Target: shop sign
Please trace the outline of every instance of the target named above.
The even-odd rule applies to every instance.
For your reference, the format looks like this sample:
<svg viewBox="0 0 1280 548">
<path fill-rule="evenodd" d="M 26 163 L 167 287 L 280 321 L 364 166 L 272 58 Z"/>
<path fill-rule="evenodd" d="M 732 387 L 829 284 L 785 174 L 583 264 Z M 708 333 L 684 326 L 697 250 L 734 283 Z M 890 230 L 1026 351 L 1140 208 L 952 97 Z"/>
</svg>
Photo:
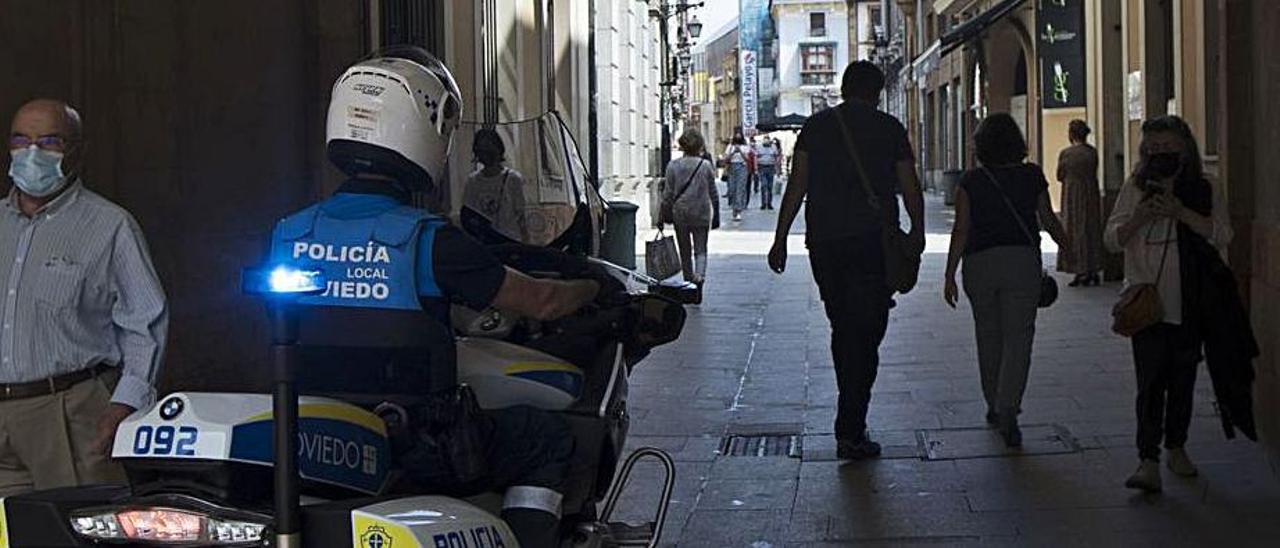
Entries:
<svg viewBox="0 0 1280 548">
<path fill-rule="evenodd" d="M 1086 102 L 1087 79 L 1085 57 L 1085 33 L 1083 0 L 1039 0 L 1039 11 L 1037 15 L 1037 40 L 1042 81 L 1042 105 L 1044 109 L 1084 107 Z"/>
<path fill-rule="evenodd" d="M 775 115 L 767 107 L 777 102 L 769 99 L 776 97 L 776 93 L 770 94 L 768 89 L 762 89 L 760 68 L 773 66 L 772 62 L 760 58 L 761 53 L 767 51 L 776 51 L 776 47 L 767 49 L 764 42 L 770 38 L 772 21 L 770 13 L 771 2 L 767 0 L 739 0 L 739 29 L 738 29 L 741 77 L 740 81 L 741 115 L 744 132 L 749 136 L 755 134 L 757 124 L 762 121 L 771 121 Z"/>
<path fill-rule="evenodd" d="M 745 136 L 750 137 L 755 135 L 758 118 L 758 77 L 757 54 L 754 50 L 742 50 L 740 61 L 742 71 L 740 96 L 741 100 L 742 125 Z"/>
</svg>

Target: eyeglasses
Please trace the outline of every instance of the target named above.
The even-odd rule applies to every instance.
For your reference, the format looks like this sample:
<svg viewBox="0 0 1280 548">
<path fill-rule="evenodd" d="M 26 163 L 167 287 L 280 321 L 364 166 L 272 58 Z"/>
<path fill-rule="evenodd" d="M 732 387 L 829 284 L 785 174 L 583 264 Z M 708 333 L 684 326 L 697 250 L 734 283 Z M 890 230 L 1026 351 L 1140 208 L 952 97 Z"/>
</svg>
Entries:
<svg viewBox="0 0 1280 548">
<path fill-rule="evenodd" d="M 56 151 L 65 151 L 73 141 L 67 139 L 59 135 L 46 135 L 34 138 L 20 134 L 15 134 L 10 136 L 9 141 L 9 146 L 10 150 L 21 149 L 27 148 L 33 145 L 45 150 Z"/>
</svg>

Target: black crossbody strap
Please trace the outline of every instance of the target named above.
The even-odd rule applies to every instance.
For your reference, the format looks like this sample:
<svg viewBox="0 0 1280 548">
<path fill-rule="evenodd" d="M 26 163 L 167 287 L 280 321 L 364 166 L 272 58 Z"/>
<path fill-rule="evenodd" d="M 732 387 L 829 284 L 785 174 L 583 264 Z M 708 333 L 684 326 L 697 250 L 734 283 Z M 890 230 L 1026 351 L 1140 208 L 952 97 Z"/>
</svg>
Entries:
<svg viewBox="0 0 1280 548">
<path fill-rule="evenodd" d="M 859 152 L 849 129 L 845 122 L 841 113 L 838 110 L 832 113 L 836 119 L 841 131 L 844 140 L 854 164 L 855 169 L 867 198 L 868 203 L 873 210 L 880 212 L 881 208 L 879 197 L 874 191 L 860 158 Z"/>
<path fill-rule="evenodd" d="M 1015 220 L 1032 246 L 1036 246 L 1036 239 L 1016 209 L 1012 201 L 992 173 L 986 167 L 982 167 L 981 169 L 1000 195 Z"/>
<path fill-rule="evenodd" d="M 682 188 L 677 194 L 672 203 L 678 202 L 683 196 L 691 185 L 693 178 L 699 173 L 702 166 L 706 161 L 703 159 L 699 159 L 699 162 L 691 174 Z"/>
<path fill-rule="evenodd" d="M 1166 233 L 1160 264 L 1154 284 L 1158 286 L 1159 283 L 1162 278 L 1170 244 L 1173 240 L 1177 238 L 1177 227 L 1176 223 L 1170 223 L 1171 227 Z M 1148 230 L 1148 240 L 1156 228 L 1154 220 Z M 1171 236 L 1169 232 L 1173 233 Z"/>
</svg>

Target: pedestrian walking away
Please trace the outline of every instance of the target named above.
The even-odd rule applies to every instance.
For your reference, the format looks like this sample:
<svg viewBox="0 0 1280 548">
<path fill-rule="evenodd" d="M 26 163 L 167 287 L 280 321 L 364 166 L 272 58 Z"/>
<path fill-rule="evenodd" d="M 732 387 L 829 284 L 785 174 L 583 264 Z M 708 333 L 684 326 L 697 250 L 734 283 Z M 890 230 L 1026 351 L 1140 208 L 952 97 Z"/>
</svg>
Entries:
<svg viewBox="0 0 1280 548">
<path fill-rule="evenodd" d="M 963 260 L 964 293 L 969 298 L 974 319 L 981 387 L 987 407 L 986 422 L 998 428 L 1007 446 L 1019 447 L 1023 438 L 1017 420 L 1030 369 L 1036 317 L 1041 298 L 1043 270 L 1039 236 L 1042 225 L 1061 246 L 1067 245 L 1067 235 L 1052 208 L 1044 173 L 1038 164 L 1026 163 L 1027 145 L 1013 117 L 1002 113 L 989 116 L 980 123 L 974 137 L 979 167 L 965 172 L 956 191 L 955 218 L 944 280 L 944 299 L 953 309 L 958 302 L 957 269 Z"/>
<path fill-rule="evenodd" d="M 685 156 L 671 161 L 666 168 L 662 192 L 663 208 L 671 213 L 670 221 L 675 227 L 677 245 L 679 249 L 684 279 L 697 285 L 700 291 L 705 282 L 708 254 L 708 231 L 719 226 L 719 197 L 715 182 L 715 166 L 704 157 L 705 143 L 700 131 L 689 129 L 677 141 Z"/>
<path fill-rule="evenodd" d="M 155 382 L 162 359 L 168 323 L 167 301 L 140 228 L 128 212 L 88 189 L 82 172 L 84 144 L 80 115 L 63 101 L 39 99 L 22 106 L 14 117 L 9 140 L 11 191 L 0 204 L 0 265 L 0 284 L 7 293 L 0 317 L 0 496 L 59 487 L 124 481 L 123 470 L 109 459 L 117 426 L 132 412 L 150 405 L 155 399 Z"/>
<path fill-rule="evenodd" d="M 742 213 L 748 206 L 750 196 L 749 189 L 749 165 L 751 150 L 742 134 L 735 134 L 731 143 L 726 149 L 722 157 L 729 175 L 728 186 L 729 200 L 735 222 L 742 220 Z"/>
<path fill-rule="evenodd" d="M 1126 296 L 1137 290 L 1152 290 L 1157 294 L 1155 312 L 1146 327 L 1131 335 L 1137 386 L 1136 397 L 1138 468 L 1125 482 L 1127 487 L 1155 493 L 1163 489 L 1160 469 L 1161 445 L 1167 452 L 1167 467 L 1178 476 L 1195 476 L 1198 471 L 1185 451 L 1194 405 L 1193 399 L 1197 365 L 1207 355 L 1224 421 L 1240 426 L 1253 438 L 1250 403 L 1251 361 L 1258 351 L 1233 280 L 1221 257 L 1233 234 L 1222 189 L 1205 179 L 1199 148 L 1187 123 L 1175 116 L 1165 116 L 1144 122 L 1137 169 L 1122 189 L 1105 231 L 1105 243 L 1112 251 L 1124 253 Z"/>
<path fill-rule="evenodd" d="M 802 203 L 806 201 L 806 241 L 813 273 L 832 328 L 831 347 L 839 394 L 835 432 L 838 458 L 855 459 L 879 456 L 881 447 L 867 435 L 866 419 L 879 363 L 879 348 L 886 331 L 893 290 L 888 285 L 885 266 L 884 225 L 897 226 L 899 216 L 895 191 L 900 187 L 911 224 L 910 241 L 916 244 L 916 257 L 924 248 L 924 206 L 911 147 L 905 128 L 894 118 L 876 109 L 884 83 L 883 73 L 872 63 L 859 60 L 845 69 L 842 84 L 843 104 L 810 117 L 801 131 L 792 156 L 791 178 L 783 196 L 774 242 L 768 256 L 769 267 L 780 274 L 785 271 L 788 255 L 787 236 Z M 843 126 L 854 128 L 851 142 L 845 139 Z M 875 195 L 867 196 L 868 187 Z"/>
<path fill-rule="evenodd" d="M 1073 280 L 1068 284 L 1072 287 L 1097 285 L 1101 283 L 1102 237 L 1102 223 L 1101 200 L 1098 177 L 1098 154 L 1096 149 L 1087 142 L 1091 130 L 1083 120 L 1072 120 L 1069 127 L 1069 138 L 1072 144 L 1061 152 L 1056 177 L 1063 185 L 1061 198 L 1063 222 L 1070 236 L 1071 246 L 1059 250 L 1057 267 L 1059 271 L 1074 274 Z"/>
<path fill-rule="evenodd" d="M 762 210 L 773 210 L 773 193 L 779 153 L 773 139 L 766 138 L 760 146 L 755 149 L 756 162 L 759 180 Z"/>
</svg>

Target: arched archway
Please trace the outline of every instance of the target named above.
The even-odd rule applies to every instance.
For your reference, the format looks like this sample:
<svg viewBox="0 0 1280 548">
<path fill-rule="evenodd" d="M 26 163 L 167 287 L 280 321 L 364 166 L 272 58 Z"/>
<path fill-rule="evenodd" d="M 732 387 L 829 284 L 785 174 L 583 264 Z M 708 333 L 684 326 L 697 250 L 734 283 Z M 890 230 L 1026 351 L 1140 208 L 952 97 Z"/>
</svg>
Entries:
<svg viewBox="0 0 1280 548">
<path fill-rule="evenodd" d="M 1034 64 L 1034 45 L 1023 21 L 1017 17 L 1009 16 L 993 26 L 983 40 L 984 62 L 979 64 L 986 75 L 985 97 L 987 113 L 1005 112 L 1013 115 L 1023 132 L 1033 158 L 1037 158 L 1039 138 L 1037 93 L 1038 85 Z"/>
</svg>

